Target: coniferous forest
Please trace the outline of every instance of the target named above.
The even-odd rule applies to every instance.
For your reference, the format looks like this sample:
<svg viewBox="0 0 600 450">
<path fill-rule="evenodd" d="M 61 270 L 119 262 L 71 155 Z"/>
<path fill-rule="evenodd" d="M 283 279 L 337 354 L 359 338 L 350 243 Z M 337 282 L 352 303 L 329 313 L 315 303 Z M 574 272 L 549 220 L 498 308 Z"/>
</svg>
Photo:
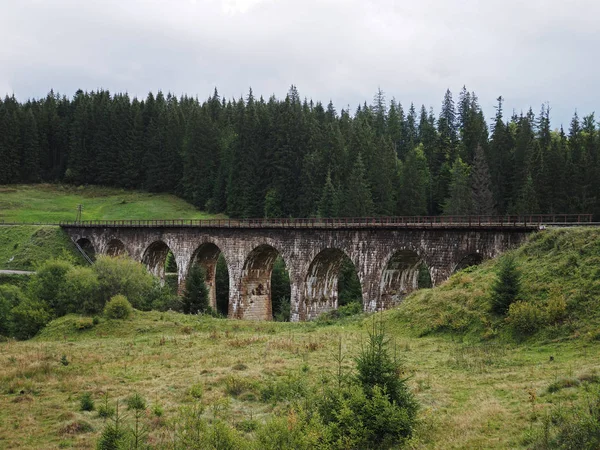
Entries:
<svg viewBox="0 0 600 450">
<path fill-rule="evenodd" d="M 499 97 L 494 118 L 485 118 L 475 93 L 463 89 L 456 98 L 447 90 L 438 111 L 387 99 L 380 89 L 371 103 L 358 106 L 354 112 L 302 99 L 293 85 L 283 100 L 255 98 L 250 90 L 246 98 L 225 101 L 216 92 L 202 103 L 196 98 L 151 93 L 143 100 L 102 90 L 94 92 L 77 91 L 72 99 L 50 92 L 46 98 L 19 103 L 14 96 L 0 100 L 0 184 L 50 182 L 93 184 L 177 194 L 202 209 L 235 217 L 294 217 L 556 213 L 593 213 L 596 219 L 600 218 L 600 130 L 593 113 L 581 118 L 575 113 L 568 129 L 552 129 L 549 105 L 543 105 L 537 116 L 533 111 L 507 116 L 503 110 L 503 98 Z"/>
</svg>

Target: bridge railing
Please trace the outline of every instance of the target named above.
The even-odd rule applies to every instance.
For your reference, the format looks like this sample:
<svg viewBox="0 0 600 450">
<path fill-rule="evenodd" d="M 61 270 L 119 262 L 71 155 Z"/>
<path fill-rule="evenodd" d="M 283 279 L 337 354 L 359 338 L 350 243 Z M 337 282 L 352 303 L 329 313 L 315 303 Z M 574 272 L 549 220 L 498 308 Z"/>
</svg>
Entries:
<svg viewBox="0 0 600 450">
<path fill-rule="evenodd" d="M 182 219 L 160 220 L 102 220 L 61 222 L 57 225 L 68 227 L 188 227 L 221 228 L 362 228 L 385 227 L 397 228 L 410 227 L 527 227 L 535 228 L 545 225 L 571 225 L 592 223 L 592 214 L 539 214 L 537 215 L 505 216 L 412 216 L 341 218 L 281 218 L 259 219 Z"/>
</svg>

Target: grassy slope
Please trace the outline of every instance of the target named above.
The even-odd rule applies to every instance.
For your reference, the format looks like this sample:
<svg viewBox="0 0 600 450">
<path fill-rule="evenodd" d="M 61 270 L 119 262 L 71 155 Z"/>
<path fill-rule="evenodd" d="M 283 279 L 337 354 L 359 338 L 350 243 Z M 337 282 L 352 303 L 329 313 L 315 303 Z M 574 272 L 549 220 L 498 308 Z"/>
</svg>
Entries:
<svg viewBox="0 0 600 450">
<path fill-rule="evenodd" d="M 0 226 L 0 269 L 35 270 L 37 265 L 51 258 L 62 257 L 68 257 L 79 263 L 83 263 L 82 257 L 75 249 L 69 238 L 59 227 L 51 226 Z"/>
<path fill-rule="evenodd" d="M 92 186 L 81 187 L 41 184 L 39 185 L 28 185 L 0 186 L 0 221 L 11 222 L 54 222 L 74 220 L 76 216 L 77 204 L 83 204 L 83 220 L 155 219 L 198 219 L 220 217 L 202 212 L 183 200 L 172 195 L 150 193 Z"/>
<path fill-rule="evenodd" d="M 212 218 L 221 216 L 208 215 L 175 196 L 97 187 L 79 187 L 41 184 L 32 185 L 0 186 L 0 222 L 55 222 L 75 219 L 77 204 L 84 204 L 83 220 L 139 219 Z M 56 226 L 0 226 L 0 269 L 11 269 L 32 270 L 38 264 L 50 258 L 61 256 L 65 252 L 77 260 L 81 257 L 75 252 L 67 236 Z"/>
<path fill-rule="evenodd" d="M 600 327 L 600 228 L 587 228 L 583 229 L 561 229 L 547 230 L 532 236 L 528 243 L 513 252 L 522 273 L 522 286 L 520 299 L 543 310 L 551 303 L 564 302 L 566 308 L 564 317 L 539 332 L 537 338 L 554 340 L 574 338 L 581 336 L 591 339 L 598 339 Z M 455 274 L 442 286 L 436 289 L 419 291 L 407 298 L 401 307 L 388 313 L 390 321 L 396 326 L 408 329 L 413 335 L 421 336 L 439 332 L 459 335 L 476 341 L 497 336 L 510 338 L 507 320 L 495 316 L 489 312 L 490 288 L 495 278 L 497 261 L 488 261 L 482 265 Z"/>
</svg>

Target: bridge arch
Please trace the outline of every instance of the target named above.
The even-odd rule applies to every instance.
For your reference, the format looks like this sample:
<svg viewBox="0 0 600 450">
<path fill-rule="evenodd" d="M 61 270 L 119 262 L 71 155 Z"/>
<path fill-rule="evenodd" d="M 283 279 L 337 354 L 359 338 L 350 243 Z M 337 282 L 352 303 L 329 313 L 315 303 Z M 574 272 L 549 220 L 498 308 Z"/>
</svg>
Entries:
<svg viewBox="0 0 600 450">
<path fill-rule="evenodd" d="M 114 238 L 107 243 L 104 253 L 109 256 L 113 256 L 113 257 L 121 255 L 127 255 L 128 253 L 124 243 L 120 239 Z"/>
<path fill-rule="evenodd" d="M 432 282 L 431 269 L 424 258 L 417 249 L 404 247 L 406 248 L 397 249 L 387 256 L 381 277 L 380 284 L 380 296 L 378 309 L 387 309 L 401 302 L 410 293 L 420 288 L 432 286 Z"/>
<path fill-rule="evenodd" d="M 96 254 L 96 249 L 90 238 L 86 237 L 80 237 L 80 238 L 76 240 L 76 244 L 83 250 L 92 261 L 95 260 Z"/>
<path fill-rule="evenodd" d="M 142 258 L 142 263 L 147 267 L 149 272 L 161 279 L 161 282 L 164 283 L 166 279 L 167 269 L 167 257 L 172 251 L 168 244 L 161 240 L 156 240 L 149 244 L 144 251 Z M 175 257 L 169 259 L 169 263 L 177 266 Z"/>
<path fill-rule="evenodd" d="M 278 256 L 281 256 L 287 269 L 289 266 L 285 255 L 272 245 L 267 243 L 263 243 L 255 247 L 249 252 L 244 261 L 238 288 L 239 292 L 239 304 L 237 305 L 235 316 L 238 318 L 254 320 L 273 320 L 273 309 L 272 300 L 271 277 L 274 265 Z"/>
<path fill-rule="evenodd" d="M 339 288 L 340 274 L 345 264 L 349 263 L 352 267 L 351 271 L 356 275 L 356 267 L 348 255 L 342 250 L 338 248 L 327 248 L 322 250 L 313 257 L 307 270 L 304 282 L 304 291 L 303 295 L 306 311 L 305 318 L 308 320 L 312 319 L 325 312 L 338 308 L 339 302 Z M 360 287 L 360 279 L 358 283 Z"/>
<path fill-rule="evenodd" d="M 209 292 L 209 304 L 215 310 L 227 315 L 228 311 L 229 275 L 229 266 L 227 259 L 219 246 L 215 242 L 209 241 L 200 243 L 193 253 L 187 268 L 186 279 L 193 266 L 197 264 L 204 270 L 205 278 L 205 282 Z M 227 275 L 226 288 L 226 293 L 223 297 L 227 298 L 227 303 L 224 305 L 219 305 L 217 301 L 217 286 L 218 282 L 217 277 L 217 268 L 221 257 L 223 261 Z"/>
<path fill-rule="evenodd" d="M 484 259 L 483 255 L 477 251 L 468 253 L 462 255 L 457 259 L 458 261 L 453 269 L 453 273 L 454 273 L 472 266 L 478 265 L 482 263 Z"/>
</svg>

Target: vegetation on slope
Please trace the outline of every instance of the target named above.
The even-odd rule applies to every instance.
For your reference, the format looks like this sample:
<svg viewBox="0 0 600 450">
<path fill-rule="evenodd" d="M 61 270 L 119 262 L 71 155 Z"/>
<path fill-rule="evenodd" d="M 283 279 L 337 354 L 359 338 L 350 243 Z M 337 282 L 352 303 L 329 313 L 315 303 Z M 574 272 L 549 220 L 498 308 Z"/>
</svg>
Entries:
<svg viewBox="0 0 600 450">
<path fill-rule="evenodd" d="M 165 194 L 154 194 L 145 192 L 94 186 L 79 186 L 43 184 L 26 185 L 0 186 L 0 222 L 47 222 L 73 221 L 76 217 L 78 204 L 83 205 L 82 220 L 157 219 L 199 219 L 221 217 L 204 213 L 185 201 L 173 195 Z"/>
<path fill-rule="evenodd" d="M 58 227 L 54 226 L 0 226 L 0 269 L 25 270 L 33 270 L 47 260 L 60 257 L 68 259 L 78 263 L 84 263 L 83 258 L 76 250 L 66 233 Z"/>
<path fill-rule="evenodd" d="M 593 228 L 580 229 L 551 229 L 533 235 L 526 244 L 497 260 L 488 261 L 477 267 L 472 267 L 454 274 L 448 281 L 438 288 L 418 291 L 407 298 L 400 307 L 388 313 L 388 321 L 396 326 L 408 328 L 413 335 L 422 336 L 438 332 L 454 334 L 473 339 L 508 338 L 514 337 L 522 338 L 534 335 L 539 338 L 554 339 L 572 338 L 582 336 L 594 340 L 600 339 L 600 253 L 600 230 Z M 506 316 L 493 313 L 491 306 L 492 285 L 496 279 L 502 259 L 512 256 L 521 275 L 520 292 Z"/>
</svg>

